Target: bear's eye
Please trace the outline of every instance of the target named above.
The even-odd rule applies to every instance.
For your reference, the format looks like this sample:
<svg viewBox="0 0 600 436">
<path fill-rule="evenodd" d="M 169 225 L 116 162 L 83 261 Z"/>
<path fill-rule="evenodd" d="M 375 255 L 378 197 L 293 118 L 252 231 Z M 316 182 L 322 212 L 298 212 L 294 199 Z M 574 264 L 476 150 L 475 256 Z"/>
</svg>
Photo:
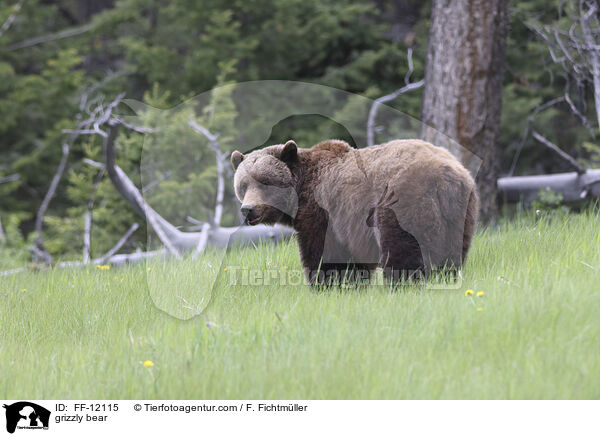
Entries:
<svg viewBox="0 0 600 436">
<path fill-rule="evenodd" d="M 247 184 L 245 183 L 241 185 L 240 190 L 240 196 L 243 198 L 245 195 L 247 188 Z"/>
</svg>

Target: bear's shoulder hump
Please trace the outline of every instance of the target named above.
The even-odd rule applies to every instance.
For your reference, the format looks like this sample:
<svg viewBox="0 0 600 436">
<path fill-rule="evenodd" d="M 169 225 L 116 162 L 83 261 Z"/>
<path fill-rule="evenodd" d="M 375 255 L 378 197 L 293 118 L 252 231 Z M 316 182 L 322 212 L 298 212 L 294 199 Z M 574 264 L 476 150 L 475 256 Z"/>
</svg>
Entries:
<svg viewBox="0 0 600 436">
<path fill-rule="evenodd" d="M 313 146 L 312 149 L 314 151 L 328 151 L 332 153 L 337 155 L 341 155 L 350 152 L 352 149 L 348 143 L 342 140 L 327 140 L 319 143 Z"/>
</svg>

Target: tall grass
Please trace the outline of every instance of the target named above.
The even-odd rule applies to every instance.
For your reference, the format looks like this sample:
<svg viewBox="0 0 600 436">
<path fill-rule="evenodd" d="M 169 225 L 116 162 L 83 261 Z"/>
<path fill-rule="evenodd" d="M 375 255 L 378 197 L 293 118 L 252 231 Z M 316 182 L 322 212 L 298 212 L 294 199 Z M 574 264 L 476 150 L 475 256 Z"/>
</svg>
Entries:
<svg viewBox="0 0 600 436">
<path fill-rule="evenodd" d="M 522 217 L 478 233 L 464 270 L 462 286 L 453 290 L 431 290 L 420 286 L 314 289 L 301 286 L 282 286 L 275 282 L 259 286 L 233 284 L 224 270 L 228 265 L 256 270 L 298 270 L 300 265 L 295 242 L 234 250 L 224 256 L 213 255 L 212 271 L 205 264 L 211 260 L 142 265 L 104 270 L 93 268 L 31 272 L 0 278 L 0 396 L 4 398 L 262 398 L 267 399 L 386 398 L 600 398 L 600 223 L 597 210 L 575 215 Z M 213 273 L 217 283 L 201 301 L 188 284 Z M 184 317 L 201 313 L 185 322 L 159 309 L 157 305 Z M 154 367 L 143 367 L 144 360 L 153 360 Z M 475 295 L 465 296 L 466 289 L 475 290 Z M 195 298 L 201 305 L 188 304 Z"/>
</svg>

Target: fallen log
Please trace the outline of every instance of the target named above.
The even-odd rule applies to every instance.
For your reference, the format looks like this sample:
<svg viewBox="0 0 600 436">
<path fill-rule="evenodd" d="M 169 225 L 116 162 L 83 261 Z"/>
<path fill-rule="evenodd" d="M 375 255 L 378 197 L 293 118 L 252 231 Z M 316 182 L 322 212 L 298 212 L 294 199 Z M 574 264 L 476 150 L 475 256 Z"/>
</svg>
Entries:
<svg viewBox="0 0 600 436">
<path fill-rule="evenodd" d="M 497 182 L 498 196 L 501 201 L 508 203 L 516 203 L 522 201 L 526 204 L 538 199 L 541 190 L 548 188 L 562 195 L 564 202 L 573 202 L 583 200 L 587 198 L 600 198 L 600 169 L 590 169 L 581 174 L 574 172 L 543 175 L 512 177 L 505 177 L 499 178 Z"/>
</svg>

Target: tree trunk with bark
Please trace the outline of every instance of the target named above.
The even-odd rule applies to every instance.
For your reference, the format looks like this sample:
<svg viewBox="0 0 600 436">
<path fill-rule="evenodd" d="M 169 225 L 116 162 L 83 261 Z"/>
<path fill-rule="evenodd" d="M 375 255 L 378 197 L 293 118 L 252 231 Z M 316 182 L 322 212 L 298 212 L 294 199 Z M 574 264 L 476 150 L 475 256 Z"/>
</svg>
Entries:
<svg viewBox="0 0 600 436">
<path fill-rule="evenodd" d="M 426 63 L 425 87 L 422 110 L 422 120 L 425 125 L 422 135 L 425 140 L 436 143 L 436 136 L 446 135 L 483 160 L 476 178 L 480 196 L 480 220 L 488 224 L 497 212 L 496 195 L 496 182 L 498 175 L 498 149 L 497 142 L 499 134 L 507 23 L 507 0 L 434 0 L 429 34 Z"/>
</svg>

